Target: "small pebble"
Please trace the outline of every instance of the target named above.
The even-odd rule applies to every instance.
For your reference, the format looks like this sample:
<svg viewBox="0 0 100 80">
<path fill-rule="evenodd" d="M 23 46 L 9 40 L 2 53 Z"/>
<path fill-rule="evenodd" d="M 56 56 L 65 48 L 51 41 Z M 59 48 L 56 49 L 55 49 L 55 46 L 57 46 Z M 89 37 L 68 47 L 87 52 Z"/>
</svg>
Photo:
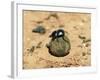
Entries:
<svg viewBox="0 0 100 80">
<path fill-rule="evenodd" d="M 91 44 L 86 44 L 86 47 L 89 47 L 90 45 Z"/>
<path fill-rule="evenodd" d="M 35 47 L 33 46 L 29 49 L 26 50 L 29 51 L 31 54 L 32 56 L 33 51 L 34 53 Z"/>
<path fill-rule="evenodd" d="M 42 42 L 39 42 L 36 47 L 37 48 L 41 48 L 41 46 Z"/>
<path fill-rule="evenodd" d="M 84 52 L 82 52 L 82 56 L 85 56 L 87 54 Z"/>
<path fill-rule="evenodd" d="M 91 41 L 91 39 L 86 39 L 88 40 L 83 40 L 83 43 L 86 43 Z"/>
<path fill-rule="evenodd" d="M 42 26 L 38 26 L 38 27 L 32 30 L 32 32 L 43 34 L 46 32 L 45 28 Z"/>
<path fill-rule="evenodd" d="M 79 35 L 78 37 L 81 39 L 86 39 L 86 37 L 84 36 Z"/>
</svg>

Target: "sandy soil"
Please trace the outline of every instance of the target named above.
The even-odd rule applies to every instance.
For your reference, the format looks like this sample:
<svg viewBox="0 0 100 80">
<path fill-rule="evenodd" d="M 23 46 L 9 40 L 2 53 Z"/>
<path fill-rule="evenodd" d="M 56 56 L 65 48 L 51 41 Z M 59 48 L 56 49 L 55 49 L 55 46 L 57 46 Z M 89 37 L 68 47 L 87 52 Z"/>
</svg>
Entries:
<svg viewBox="0 0 100 80">
<path fill-rule="evenodd" d="M 91 14 L 87 13 L 73 13 L 65 12 L 67 13 L 59 12 L 54 12 L 36 11 L 32 11 L 24 10 L 23 13 L 23 48 L 23 69 L 45 68 L 66 67 L 73 67 L 86 66 L 90 66 L 91 64 Z M 48 47 L 47 49 L 46 44 L 48 44 L 50 42 L 51 38 L 49 38 L 49 36 L 54 30 L 58 29 L 61 28 L 65 30 L 66 34 L 70 40 L 71 44 L 71 49 L 69 55 L 68 55 L 64 57 L 57 57 L 50 55 L 50 53 L 48 51 Z M 46 33 L 43 34 L 37 33 L 32 32 L 33 28 L 34 30 L 35 28 L 40 25 L 42 26 L 46 29 Z M 52 14 L 56 14 L 58 17 L 53 16 L 49 16 Z"/>
</svg>

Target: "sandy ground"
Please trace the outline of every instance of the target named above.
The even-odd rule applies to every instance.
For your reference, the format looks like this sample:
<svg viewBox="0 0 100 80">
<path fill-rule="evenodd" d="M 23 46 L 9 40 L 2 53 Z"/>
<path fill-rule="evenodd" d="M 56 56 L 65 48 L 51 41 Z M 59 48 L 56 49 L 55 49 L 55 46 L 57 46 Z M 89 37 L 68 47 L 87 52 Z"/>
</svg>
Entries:
<svg viewBox="0 0 100 80">
<path fill-rule="evenodd" d="M 67 13 L 59 12 L 54 12 L 36 11 L 32 11 L 24 10 L 23 13 L 23 30 L 24 28 L 23 35 L 23 69 L 45 68 L 66 67 L 71 67 L 86 66 L 90 66 L 91 64 L 91 14 L 83 13 L 73 13 L 65 12 Z M 58 29 L 61 28 L 65 30 L 66 34 L 70 40 L 71 44 L 71 49 L 69 55 L 68 55 L 64 57 L 57 57 L 50 55 L 50 53 L 48 51 L 48 47 L 47 49 L 46 44 L 48 44 L 50 42 L 51 38 L 49 38 L 49 36 L 54 30 Z M 46 29 L 46 33 L 43 34 L 37 33 L 31 31 L 40 25 L 42 26 Z M 50 15 L 54 13 L 59 17 L 50 16 Z M 62 24 L 62 28 L 61 26 Z"/>
</svg>

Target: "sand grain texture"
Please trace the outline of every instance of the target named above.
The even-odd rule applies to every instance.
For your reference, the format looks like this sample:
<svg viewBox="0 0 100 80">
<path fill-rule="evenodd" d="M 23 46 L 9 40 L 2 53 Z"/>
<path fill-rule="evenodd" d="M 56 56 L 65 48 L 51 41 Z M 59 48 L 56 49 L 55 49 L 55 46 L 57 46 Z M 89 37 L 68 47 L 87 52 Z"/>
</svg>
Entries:
<svg viewBox="0 0 100 80">
<path fill-rule="evenodd" d="M 67 13 L 61 12 L 52 12 L 38 11 L 34 11 L 24 10 L 23 13 L 23 69 L 31 69 L 42 68 L 65 67 L 71 67 L 86 66 L 90 66 L 91 64 L 91 14 L 87 13 L 73 13 L 65 12 Z M 46 44 L 48 44 L 50 42 L 51 38 L 49 38 L 49 35 L 55 30 L 60 28 L 64 30 L 66 34 L 70 40 L 71 44 L 71 49 L 69 55 L 68 55 L 64 57 L 55 57 L 49 54 L 48 49 L 46 46 Z M 46 33 L 43 34 L 37 33 L 32 32 L 32 30 L 36 28 L 39 25 L 43 26 L 46 30 Z M 51 14 L 55 14 L 59 17 L 57 18 L 53 16 L 50 16 Z"/>
</svg>

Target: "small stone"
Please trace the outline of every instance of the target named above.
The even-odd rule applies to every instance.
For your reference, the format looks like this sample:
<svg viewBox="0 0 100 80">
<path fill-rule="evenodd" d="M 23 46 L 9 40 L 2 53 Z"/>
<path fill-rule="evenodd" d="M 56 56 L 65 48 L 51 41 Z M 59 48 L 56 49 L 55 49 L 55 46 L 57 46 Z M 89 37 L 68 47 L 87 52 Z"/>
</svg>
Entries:
<svg viewBox="0 0 100 80">
<path fill-rule="evenodd" d="M 87 47 L 89 47 L 91 45 L 87 43 L 86 46 Z"/>
<path fill-rule="evenodd" d="M 32 32 L 43 34 L 46 32 L 45 28 L 42 26 L 38 26 L 38 27 L 32 30 Z"/>
<path fill-rule="evenodd" d="M 81 39 L 83 39 L 83 40 L 87 38 L 84 36 L 79 35 L 78 37 Z"/>
<path fill-rule="evenodd" d="M 51 68 L 55 67 L 51 65 L 50 68 Z"/>
<path fill-rule="evenodd" d="M 31 54 L 31 56 L 35 49 L 35 46 L 33 46 L 29 49 L 26 50 L 29 51 Z"/>
<path fill-rule="evenodd" d="M 86 39 L 88 40 L 83 40 L 83 43 L 86 43 L 91 41 L 91 39 Z"/>
<path fill-rule="evenodd" d="M 85 56 L 87 54 L 84 52 L 82 52 L 82 56 Z"/>
<path fill-rule="evenodd" d="M 37 48 L 41 48 L 41 46 L 42 42 L 39 42 L 36 47 Z"/>
</svg>

